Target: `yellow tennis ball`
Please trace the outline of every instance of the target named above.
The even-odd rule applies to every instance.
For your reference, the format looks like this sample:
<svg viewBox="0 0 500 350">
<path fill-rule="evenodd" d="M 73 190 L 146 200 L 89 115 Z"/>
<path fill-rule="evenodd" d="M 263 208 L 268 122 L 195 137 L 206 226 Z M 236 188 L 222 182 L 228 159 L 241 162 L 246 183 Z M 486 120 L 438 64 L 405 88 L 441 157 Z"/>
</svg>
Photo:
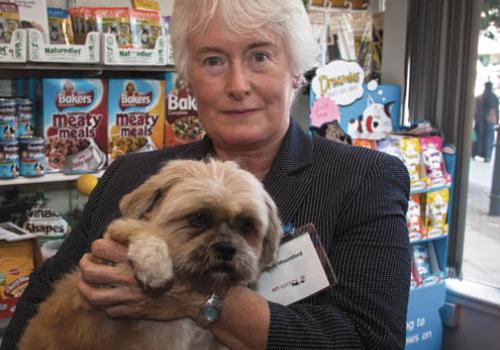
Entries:
<svg viewBox="0 0 500 350">
<path fill-rule="evenodd" d="M 84 174 L 79 177 L 78 178 L 76 182 L 76 188 L 79 193 L 85 196 L 89 196 L 90 194 L 97 184 L 98 180 L 97 176 L 93 174 Z"/>
</svg>

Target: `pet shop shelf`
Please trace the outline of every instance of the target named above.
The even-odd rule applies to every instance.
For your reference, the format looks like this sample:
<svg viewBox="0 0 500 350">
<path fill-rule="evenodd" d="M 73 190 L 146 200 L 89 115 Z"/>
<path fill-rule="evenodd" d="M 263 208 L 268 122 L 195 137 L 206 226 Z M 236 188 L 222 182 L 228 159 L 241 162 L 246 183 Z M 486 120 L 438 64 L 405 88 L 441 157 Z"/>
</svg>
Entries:
<svg viewBox="0 0 500 350">
<path fill-rule="evenodd" d="M 17 30 L 13 32 L 13 34 L 10 43 L 6 43 L 0 44 L 0 64 L 7 63 L 12 63 L 27 62 L 27 30 Z"/>
<path fill-rule="evenodd" d="M 100 34 L 95 32 L 88 33 L 85 44 L 83 45 L 72 45 L 50 44 L 48 43 L 48 39 L 39 31 L 35 29 L 28 29 L 28 61 L 33 62 L 81 63 L 90 64 L 100 64 Z"/>
<path fill-rule="evenodd" d="M 39 177 L 25 177 L 21 176 L 16 178 L 10 179 L 0 180 L 0 188 L 3 187 L 19 185 L 37 184 L 50 183 L 56 183 L 76 181 L 82 174 L 74 174 L 68 175 L 61 173 L 50 173 Z M 94 174 L 98 177 L 101 177 L 104 171 L 99 172 Z"/>
<path fill-rule="evenodd" d="M 448 232 L 441 235 L 411 241 L 416 270 L 420 269 L 417 256 L 427 255 L 429 273 L 417 288 L 411 288 L 408 307 L 405 350 L 441 350 L 443 335 L 443 325 L 440 314 L 441 310 L 445 303 L 447 268 L 446 269 L 448 250 Z M 453 179 L 456 157 L 453 146 L 448 144 L 443 147 L 454 152 L 442 152 L 446 169 Z M 427 194 L 449 188 L 450 195 L 448 199 L 447 221 L 449 225 L 451 209 L 453 203 L 452 192 L 453 182 L 448 185 L 415 191 L 420 194 Z M 448 229 L 452 235 L 453 228 Z"/>
<path fill-rule="evenodd" d="M 144 78 L 161 79 L 164 75 L 166 71 L 173 71 L 176 69 L 172 66 L 118 66 L 95 64 L 81 64 L 39 63 L 30 62 L 26 63 L 16 63 L 4 64 L 0 63 L 0 76 L 4 79 L 35 78 L 38 77 L 42 78 L 49 77 L 74 77 L 89 78 L 94 77 L 117 78 L 123 77 L 127 78 L 131 77 Z"/>
<path fill-rule="evenodd" d="M 103 61 L 104 65 L 115 65 L 126 66 L 130 65 L 141 66 L 165 66 L 173 63 L 169 48 L 169 41 L 167 36 L 159 36 L 156 41 L 155 47 L 151 49 L 129 48 L 120 48 L 117 42 L 114 34 L 106 33 L 103 36 Z"/>
</svg>

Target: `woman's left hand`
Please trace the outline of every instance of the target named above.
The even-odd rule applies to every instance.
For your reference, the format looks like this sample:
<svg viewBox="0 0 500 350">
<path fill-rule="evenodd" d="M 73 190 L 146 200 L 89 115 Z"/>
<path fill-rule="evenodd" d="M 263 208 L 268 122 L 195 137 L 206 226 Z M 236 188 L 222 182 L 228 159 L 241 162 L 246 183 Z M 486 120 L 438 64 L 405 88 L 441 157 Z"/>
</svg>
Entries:
<svg viewBox="0 0 500 350">
<path fill-rule="evenodd" d="M 78 286 L 83 297 L 92 305 L 103 310 L 109 316 L 115 318 L 121 317 L 128 318 L 142 318 L 158 320 L 170 320 L 188 317 L 196 318 L 200 306 L 207 298 L 195 292 L 188 291 L 181 286 L 171 283 L 161 289 L 149 290 L 143 288 L 135 276 L 134 269 L 127 257 L 127 247 L 123 245 L 108 239 L 99 239 L 92 244 L 92 253 L 85 254 L 80 261 L 81 278 L 79 279 Z"/>
</svg>

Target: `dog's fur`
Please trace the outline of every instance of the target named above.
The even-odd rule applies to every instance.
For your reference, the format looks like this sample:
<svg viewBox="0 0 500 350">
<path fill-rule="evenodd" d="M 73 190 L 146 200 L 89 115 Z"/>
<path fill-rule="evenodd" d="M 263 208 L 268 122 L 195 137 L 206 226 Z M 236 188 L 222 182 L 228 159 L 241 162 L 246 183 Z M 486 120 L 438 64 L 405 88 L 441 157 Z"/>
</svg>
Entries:
<svg viewBox="0 0 500 350">
<path fill-rule="evenodd" d="M 129 245 L 128 255 L 133 264 L 137 278 L 149 289 L 159 289 L 174 279 L 179 286 L 208 295 L 213 290 L 223 290 L 238 284 L 252 285 L 262 270 L 274 264 L 281 234 L 281 225 L 275 204 L 262 185 L 254 176 L 238 167 L 235 162 L 175 160 L 169 162 L 156 174 L 135 190 L 125 196 L 120 203 L 122 217 L 113 221 L 108 227 L 104 236 Z M 21 340 L 19 349 L 71 350 L 156 349 L 217 349 L 222 347 L 209 331 L 201 328 L 190 318 L 167 322 L 127 319 L 110 319 L 104 312 L 92 307 L 80 294 L 76 285 L 81 271 L 77 270 L 56 283 L 52 295 L 40 305 L 38 313 L 29 324 Z M 229 257 L 220 253 L 220 243 L 231 246 Z M 169 292 L 158 297 L 160 302 Z"/>
</svg>

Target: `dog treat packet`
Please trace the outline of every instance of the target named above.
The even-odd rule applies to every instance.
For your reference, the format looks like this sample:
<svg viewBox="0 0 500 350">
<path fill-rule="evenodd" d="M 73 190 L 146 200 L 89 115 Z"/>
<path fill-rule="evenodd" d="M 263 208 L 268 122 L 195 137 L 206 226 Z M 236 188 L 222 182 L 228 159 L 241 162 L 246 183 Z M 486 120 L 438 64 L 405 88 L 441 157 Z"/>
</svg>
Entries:
<svg viewBox="0 0 500 350">
<path fill-rule="evenodd" d="M 6 310 L 10 305 L 3 302 L 9 299 L 17 299 L 21 296 L 29 281 L 29 274 L 34 270 L 33 251 L 33 246 L 31 242 L 27 240 L 12 242 L 6 242 L 0 239 L 0 314 Z"/>
<path fill-rule="evenodd" d="M 90 32 L 96 32 L 98 31 L 97 27 L 96 12 L 98 8 L 88 7 L 74 7 L 68 9 L 71 19 L 73 27 L 75 38 L 75 44 L 85 44 L 87 34 Z"/>
<path fill-rule="evenodd" d="M 420 138 L 422 157 L 426 180 L 429 187 L 433 187 L 445 185 L 450 183 L 450 177 L 445 168 L 444 160 L 442 150 L 442 139 L 438 136 L 427 136 Z"/>
<path fill-rule="evenodd" d="M 448 231 L 447 217 L 449 198 L 449 188 L 445 188 L 438 191 L 428 192 L 425 197 L 425 225 L 427 233 L 427 237 L 431 238 L 439 236 L 446 235 Z"/>
<path fill-rule="evenodd" d="M 36 205 L 26 212 L 26 220 L 23 225 L 23 228 L 29 232 L 37 236 L 40 246 L 43 258 L 46 259 L 52 256 L 56 253 L 58 248 L 62 243 L 69 231 L 69 226 L 65 219 L 54 210 L 44 206 Z"/>
<path fill-rule="evenodd" d="M 70 45 L 75 43 L 72 26 L 71 19 L 69 12 L 63 9 L 49 7 L 47 10 L 48 15 L 49 31 L 49 39 L 51 44 L 63 44 Z"/>
<path fill-rule="evenodd" d="M 401 160 L 402 160 L 402 158 L 400 146 L 400 139 L 398 138 L 388 137 L 388 138 L 377 141 L 377 145 L 376 150 L 396 157 Z"/>
<path fill-rule="evenodd" d="M 132 46 L 132 36 L 129 15 L 129 8 L 100 8 L 96 10 L 96 18 L 98 31 L 104 33 L 110 33 L 115 35 L 118 47 L 124 48 L 128 48 Z"/>
<path fill-rule="evenodd" d="M 423 279 L 427 277 L 432 274 L 431 267 L 429 262 L 429 258 L 428 249 L 426 244 L 412 244 L 413 251 L 413 255 L 418 275 Z"/>
<path fill-rule="evenodd" d="M 165 82 L 158 80 L 134 79 L 110 79 L 109 84 L 109 93 L 108 106 L 109 116 L 108 137 L 109 141 L 108 152 L 108 158 L 109 164 L 123 154 L 134 152 L 145 152 L 163 148 L 165 112 Z"/>
<path fill-rule="evenodd" d="M 420 240 L 425 238 L 423 230 L 422 211 L 420 195 L 418 194 L 412 194 L 409 199 L 408 209 L 406 217 L 409 234 L 410 241 Z"/>
<path fill-rule="evenodd" d="M 130 20 L 132 31 L 132 43 L 135 48 L 147 49 L 151 49 L 155 48 L 157 38 L 162 34 L 162 28 L 161 17 L 159 11 L 150 11 L 130 9 L 129 11 L 130 15 Z"/>
<path fill-rule="evenodd" d="M 0 43 L 10 43 L 14 31 L 21 28 L 20 19 L 18 8 L 16 4 L 8 2 L 0 2 Z"/>
<path fill-rule="evenodd" d="M 423 280 L 419 275 L 414 257 L 415 256 L 412 256 L 411 265 L 411 279 L 410 288 L 412 289 L 416 288 L 422 284 Z"/>
<path fill-rule="evenodd" d="M 201 139 L 206 134 L 198 115 L 196 101 L 187 83 L 178 77 L 176 73 L 169 72 L 165 74 L 166 80 L 166 88 L 167 94 L 165 132 L 165 147 L 171 147 L 177 145 L 190 143 Z"/>
<path fill-rule="evenodd" d="M 376 143 L 374 140 L 362 139 L 352 139 L 352 145 L 355 146 L 360 147 L 364 147 L 370 149 L 375 150 L 377 146 L 376 147 Z"/>
<path fill-rule="evenodd" d="M 421 148 L 419 138 L 405 136 L 400 139 L 400 148 L 402 159 L 408 170 L 410 179 L 411 186 L 412 190 L 425 188 L 425 183 L 422 179 L 421 156 Z"/>
<path fill-rule="evenodd" d="M 84 28 L 84 18 L 82 10 L 82 8 L 78 7 L 72 7 L 68 9 L 68 10 L 71 20 L 74 36 L 75 44 L 83 44 L 85 41 L 86 34 Z"/>
<path fill-rule="evenodd" d="M 107 148 L 107 86 L 106 81 L 97 79 L 43 79 L 43 122 L 42 129 L 46 144 L 45 151 L 47 172 L 79 173 L 96 172 L 105 168 L 107 162 L 106 158 Z"/>
</svg>

